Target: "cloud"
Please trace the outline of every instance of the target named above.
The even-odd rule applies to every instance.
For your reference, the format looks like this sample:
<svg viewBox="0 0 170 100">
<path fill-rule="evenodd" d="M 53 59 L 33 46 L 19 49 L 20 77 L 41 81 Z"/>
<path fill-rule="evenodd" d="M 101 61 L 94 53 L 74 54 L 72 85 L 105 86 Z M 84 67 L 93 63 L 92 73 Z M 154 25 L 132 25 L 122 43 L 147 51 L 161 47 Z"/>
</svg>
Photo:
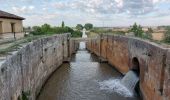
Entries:
<svg viewBox="0 0 170 100">
<path fill-rule="evenodd" d="M 113 25 L 115 21 L 118 24 L 119 21 L 122 25 L 123 22 L 131 23 L 133 19 L 134 20 L 140 20 L 152 18 L 157 18 L 157 17 L 161 18 L 169 16 L 170 11 L 169 8 L 170 0 L 4 0 L 0 0 L 0 3 L 4 3 L 0 7 L 1 10 L 3 10 L 22 16 L 26 18 L 25 22 L 30 24 L 31 23 L 35 23 L 33 24 L 40 23 L 58 23 L 62 21 L 60 20 L 64 20 L 73 25 L 77 23 L 93 22 L 97 24 L 97 25 L 102 23 L 101 21 L 109 22 L 106 24 Z M 120 20 L 124 20 L 121 23 Z"/>
<path fill-rule="evenodd" d="M 89 0 L 72 0 L 74 1 L 61 2 L 57 2 L 54 4 L 52 5 L 56 8 L 62 10 L 70 9 L 75 10 L 79 10 L 86 13 L 93 13 L 110 14 L 115 14 L 126 13 L 130 16 L 138 16 L 148 14 L 153 12 L 157 10 L 156 7 L 157 3 L 170 1 L 168 0 Z"/>
<path fill-rule="evenodd" d="M 15 12 L 13 13 L 22 14 L 29 14 L 33 11 L 35 7 L 33 6 L 24 6 L 20 7 L 12 7 L 12 10 Z"/>
</svg>

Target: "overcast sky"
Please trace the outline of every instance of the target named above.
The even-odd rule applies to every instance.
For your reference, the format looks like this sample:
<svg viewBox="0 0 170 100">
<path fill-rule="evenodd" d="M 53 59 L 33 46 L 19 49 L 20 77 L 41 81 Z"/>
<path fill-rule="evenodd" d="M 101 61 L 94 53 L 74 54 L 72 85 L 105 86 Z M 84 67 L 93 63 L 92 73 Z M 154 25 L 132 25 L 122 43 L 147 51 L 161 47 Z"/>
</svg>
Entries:
<svg viewBox="0 0 170 100">
<path fill-rule="evenodd" d="M 56 26 L 60 25 L 61 21 L 65 21 L 65 24 L 69 26 L 74 26 L 79 23 L 82 24 L 89 22 L 94 24 L 96 26 L 127 26 L 131 25 L 135 22 L 145 26 L 169 25 L 170 25 L 170 0 L 0 0 L 0 9 L 11 13 L 19 15 L 26 18 L 24 22 L 24 26 L 27 26 L 40 25 L 44 23 L 48 23 Z"/>
</svg>

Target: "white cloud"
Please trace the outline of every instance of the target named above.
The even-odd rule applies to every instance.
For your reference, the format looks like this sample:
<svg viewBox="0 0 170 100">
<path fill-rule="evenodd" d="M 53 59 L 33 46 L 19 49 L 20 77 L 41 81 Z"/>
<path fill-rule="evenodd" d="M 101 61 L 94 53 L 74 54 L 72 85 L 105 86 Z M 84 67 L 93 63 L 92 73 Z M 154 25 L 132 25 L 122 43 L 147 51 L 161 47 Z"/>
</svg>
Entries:
<svg viewBox="0 0 170 100">
<path fill-rule="evenodd" d="M 71 24 L 68 25 L 73 25 L 78 23 L 93 22 L 97 24 L 98 25 L 102 23 L 102 21 L 106 21 L 108 25 L 114 25 L 114 21 L 117 25 L 124 23 L 124 22 L 129 23 L 133 23 L 132 19 L 133 20 L 140 22 L 139 19 L 143 20 L 144 18 L 148 21 L 147 19 L 151 18 L 165 17 L 169 16 L 170 11 L 168 10 L 169 8 L 163 10 L 160 6 L 160 4 L 165 4 L 169 3 L 170 5 L 170 0 L 38 0 L 40 1 L 32 0 L 5 0 L 6 8 L 10 3 L 9 7 L 13 6 L 12 7 L 12 9 L 7 10 L 12 13 L 20 15 L 26 18 L 26 23 L 31 23 L 31 22 L 35 24 L 38 23 L 52 23 L 52 24 L 61 22 L 60 21 L 60 20 L 64 20 Z M 0 0 L 0 3 L 5 1 L 4 0 Z M 120 20 L 124 20 L 121 23 Z M 26 6 L 21 6 L 24 5 Z"/>
<path fill-rule="evenodd" d="M 32 6 L 23 6 L 21 7 L 12 7 L 12 11 L 13 9 L 14 13 L 21 14 L 27 14 L 31 13 L 34 9 L 36 7 Z"/>
<path fill-rule="evenodd" d="M 131 16 L 137 16 L 150 13 L 155 11 L 156 10 L 155 5 L 156 7 L 156 3 L 168 1 L 170 0 L 89 0 L 72 0 L 74 1 L 61 2 L 57 2 L 54 4 L 52 5 L 54 6 L 58 9 L 65 10 L 63 9 L 68 9 L 77 10 L 77 9 L 83 12 L 90 13 L 95 13 L 112 14 L 116 14 L 129 12 L 127 13 Z"/>
</svg>

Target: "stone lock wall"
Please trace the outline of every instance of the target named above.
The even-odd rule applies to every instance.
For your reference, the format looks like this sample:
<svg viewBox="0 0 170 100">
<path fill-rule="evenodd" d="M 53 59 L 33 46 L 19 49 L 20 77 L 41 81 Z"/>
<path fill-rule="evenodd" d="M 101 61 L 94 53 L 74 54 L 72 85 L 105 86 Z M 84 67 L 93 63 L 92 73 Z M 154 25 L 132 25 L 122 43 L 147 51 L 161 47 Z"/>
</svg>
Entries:
<svg viewBox="0 0 170 100">
<path fill-rule="evenodd" d="M 74 48 L 78 44 L 75 44 L 74 40 L 70 39 L 70 34 L 63 34 L 61 35 L 57 35 L 50 37 L 43 38 L 32 42 L 22 48 L 17 52 L 13 55 L 8 57 L 0 66 L 0 100 L 18 100 L 18 97 L 21 95 L 22 91 L 26 92 L 30 92 L 30 100 L 35 100 L 35 99 L 41 88 L 44 83 L 52 72 L 56 70 L 63 62 L 65 58 L 70 57 L 72 53 L 74 53 L 76 49 Z"/>
<path fill-rule="evenodd" d="M 102 35 L 94 39 L 89 40 L 86 45 L 87 45 L 88 50 L 89 50 L 97 55 L 101 58 L 105 59 L 119 71 L 123 74 L 125 74 L 131 69 L 133 69 L 133 65 L 132 60 L 136 57 L 139 63 L 140 77 L 140 87 L 143 97 L 144 100 L 170 100 L 170 50 L 167 48 L 165 48 L 154 43 L 135 38 L 132 38 L 123 36 L 103 35 Z"/>
</svg>

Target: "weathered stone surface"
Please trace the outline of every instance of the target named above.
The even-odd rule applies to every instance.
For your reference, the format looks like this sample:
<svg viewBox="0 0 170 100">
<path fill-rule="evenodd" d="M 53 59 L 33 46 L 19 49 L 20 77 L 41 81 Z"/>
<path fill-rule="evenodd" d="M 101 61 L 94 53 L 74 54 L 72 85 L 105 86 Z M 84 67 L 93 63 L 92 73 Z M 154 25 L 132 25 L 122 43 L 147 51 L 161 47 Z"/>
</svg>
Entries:
<svg viewBox="0 0 170 100">
<path fill-rule="evenodd" d="M 166 64 L 164 78 L 164 84 L 163 88 L 164 100 L 170 100 L 170 51 L 169 49 L 167 53 Z"/>
<path fill-rule="evenodd" d="M 130 70 L 130 69 L 134 69 L 132 62 L 132 61 L 135 57 L 139 61 L 140 79 L 140 85 L 141 91 L 145 100 L 169 100 L 170 98 L 170 50 L 167 48 L 162 47 L 154 43 L 135 38 L 126 37 L 122 36 L 105 35 L 101 35 L 100 37 L 90 40 L 87 44 L 87 48 L 92 52 L 93 52 L 99 56 L 100 56 L 107 59 L 110 64 L 112 65 L 122 73 L 124 74 Z M 99 47 L 100 49 L 102 51 L 99 51 Z"/>
<path fill-rule="evenodd" d="M 57 35 L 37 40 L 32 42 L 20 49 L 20 50 L 10 57 L 3 62 L 0 67 L 0 100 L 17 100 L 20 95 L 21 95 L 22 91 L 26 92 L 30 91 L 31 95 L 29 100 L 35 100 L 36 96 L 39 92 L 42 86 L 51 73 L 59 67 L 63 62 L 64 58 L 68 58 L 70 53 L 70 55 L 75 52 L 75 48 L 77 44 L 74 44 L 74 40 L 69 39 L 70 35 L 68 34 L 64 34 L 60 35 Z"/>
</svg>

